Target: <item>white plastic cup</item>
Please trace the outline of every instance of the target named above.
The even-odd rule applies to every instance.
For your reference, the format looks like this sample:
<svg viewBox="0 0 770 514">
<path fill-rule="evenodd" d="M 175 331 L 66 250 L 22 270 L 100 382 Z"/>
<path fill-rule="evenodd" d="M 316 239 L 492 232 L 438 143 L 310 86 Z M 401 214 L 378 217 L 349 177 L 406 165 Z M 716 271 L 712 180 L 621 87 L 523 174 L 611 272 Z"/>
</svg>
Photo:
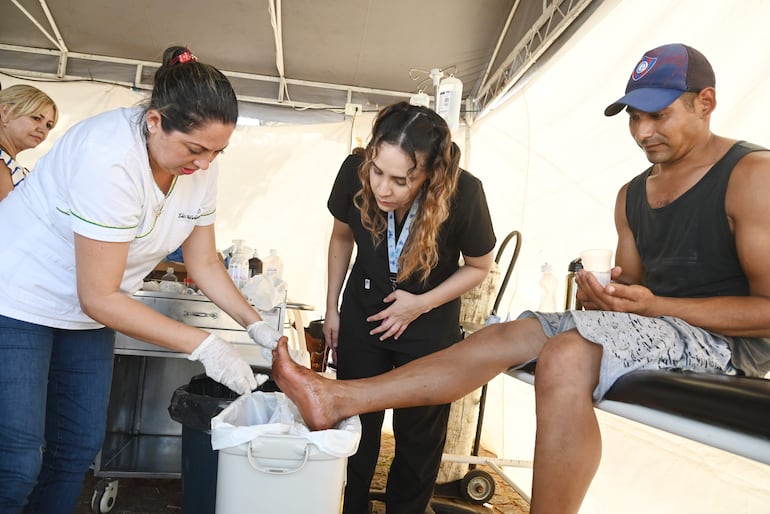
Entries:
<svg viewBox="0 0 770 514">
<path fill-rule="evenodd" d="M 585 250 L 580 253 L 583 269 L 594 274 L 600 283 L 604 286 L 608 285 L 610 281 L 610 275 L 612 254 L 612 250 L 602 249 L 591 249 Z"/>
</svg>

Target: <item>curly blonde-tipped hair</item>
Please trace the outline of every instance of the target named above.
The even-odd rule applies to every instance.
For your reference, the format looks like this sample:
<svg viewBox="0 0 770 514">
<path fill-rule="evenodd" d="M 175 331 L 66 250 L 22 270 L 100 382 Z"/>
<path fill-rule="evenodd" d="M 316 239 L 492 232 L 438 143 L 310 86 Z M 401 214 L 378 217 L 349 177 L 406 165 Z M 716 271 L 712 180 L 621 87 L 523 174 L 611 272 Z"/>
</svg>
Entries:
<svg viewBox="0 0 770 514">
<path fill-rule="evenodd" d="M 446 221 L 449 215 L 452 199 L 456 191 L 460 172 L 459 163 L 461 150 L 452 142 L 450 130 L 443 118 L 431 109 L 401 102 L 387 107 L 380 111 L 374 123 L 371 138 L 366 150 L 364 161 L 358 171 L 363 188 L 354 196 L 355 205 L 360 209 L 362 225 L 370 232 L 375 245 L 380 244 L 387 228 L 386 214 L 378 208 L 369 179 L 371 168 L 381 144 L 386 143 L 397 147 L 410 157 L 415 166 L 407 176 L 408 184 L 411 174 L 422 166 L 427 177 L 420 194 L 420 203 L 405 245 L 399 258 L 399 271 L 396 279 L 400 282 L 415 275 L 424 283 L 438 262 L 437 242 L 442 224 Z"/>
</svg>

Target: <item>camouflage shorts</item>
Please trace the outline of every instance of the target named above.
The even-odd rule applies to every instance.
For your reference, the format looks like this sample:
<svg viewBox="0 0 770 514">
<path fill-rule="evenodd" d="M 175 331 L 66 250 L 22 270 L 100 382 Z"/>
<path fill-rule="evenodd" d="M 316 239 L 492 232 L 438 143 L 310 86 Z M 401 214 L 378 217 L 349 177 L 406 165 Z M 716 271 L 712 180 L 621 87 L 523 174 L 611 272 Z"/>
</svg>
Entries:
<svg viewBox="0 0 770 514">
<path fill-rule="evenodd" d="M 584 338 L 603 347 L 599 383 L 593 393 L 593 399 L 598 402 L 621 376 L 636 370 L 678 369 L 734 375 L 737 371 L 730 362 L 731 352 L 725 337 L 691 325 L 678 318 L 666 316 L 653 318 L 626 313 L 602 311 L 570 311 L 562 313 L 546 313 L 525 311 L 518 318 L 538 318 L 547 337 L 575 329 Z"/>
</svg>

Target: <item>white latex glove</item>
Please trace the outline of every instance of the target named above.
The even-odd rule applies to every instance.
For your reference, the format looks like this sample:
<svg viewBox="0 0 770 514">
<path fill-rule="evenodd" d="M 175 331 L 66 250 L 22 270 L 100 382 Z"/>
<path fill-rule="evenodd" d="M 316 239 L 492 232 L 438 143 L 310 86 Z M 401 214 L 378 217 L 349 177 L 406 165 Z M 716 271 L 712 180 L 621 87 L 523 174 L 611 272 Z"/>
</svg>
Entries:
<svg viewBox="0 0 770 514">
<path fill-rule="evenodd" d="M 193 352 L 188 358 L 190 360 L 199 361 L 203 364 L 207 376 L 240 394 L 249 394 L 258 387 L 258 383 L 250 366 L 232 345 L 211 333 Z"/>
<path fill-rule="evenodd" d="M 263 347 L 271 351 L 277 347 L 277 341 L 283 335 L 271 327 L 272 326 L 265 321 L 261 320 L 248 325 L 247 332 L 254 342 Z"/>
</svg>

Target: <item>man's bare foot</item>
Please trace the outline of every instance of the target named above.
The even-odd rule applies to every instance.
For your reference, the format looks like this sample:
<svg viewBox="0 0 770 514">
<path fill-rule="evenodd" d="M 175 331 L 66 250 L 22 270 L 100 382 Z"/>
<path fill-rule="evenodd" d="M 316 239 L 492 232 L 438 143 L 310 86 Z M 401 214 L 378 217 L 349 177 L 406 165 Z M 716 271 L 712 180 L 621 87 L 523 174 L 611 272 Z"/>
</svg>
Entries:
<svg viewBox="0 0 770 514">
<path fill-rule="evenodd" d="M 287 344 L 287 338 L 282 337 L 273 353 L 273 362 L 272 366 L 273 378 L 284 394 L 294 402 L 308 427 L 312 430 L 321 430 L 331 428 L 344 418 L 335 411 L 333 390 L 336 383 L 332 380 L 322 377 L 313 371 L 298 364 L 291 359 Z"/>
</svg>

